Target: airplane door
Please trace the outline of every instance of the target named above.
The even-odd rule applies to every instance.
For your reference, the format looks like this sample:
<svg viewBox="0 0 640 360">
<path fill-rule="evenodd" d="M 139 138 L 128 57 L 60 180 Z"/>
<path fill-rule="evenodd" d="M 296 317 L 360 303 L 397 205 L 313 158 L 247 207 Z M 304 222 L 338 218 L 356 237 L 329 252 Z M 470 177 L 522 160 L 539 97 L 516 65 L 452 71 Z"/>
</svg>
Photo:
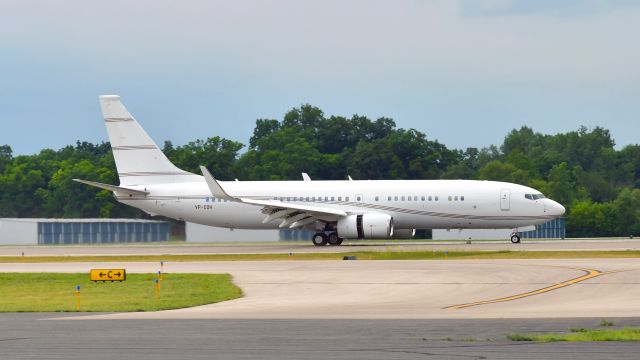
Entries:
<svg viewBox="0 0 640 360">
<path fill-rule="evenodd" d="M 174 210 L 177 216 L 175 217 L 179 220 L 184 220 L 184 205 L 185 207 L 184 199 L 181 197 L 175 200 L 173 204 L 174 208 Z"/>
<path fill-rule="evenodd" d="M 510 209 L 510 189 L 501 189 L 500 202 L 500 207 L 502 211 L 509 211 Z"/>
</svg>

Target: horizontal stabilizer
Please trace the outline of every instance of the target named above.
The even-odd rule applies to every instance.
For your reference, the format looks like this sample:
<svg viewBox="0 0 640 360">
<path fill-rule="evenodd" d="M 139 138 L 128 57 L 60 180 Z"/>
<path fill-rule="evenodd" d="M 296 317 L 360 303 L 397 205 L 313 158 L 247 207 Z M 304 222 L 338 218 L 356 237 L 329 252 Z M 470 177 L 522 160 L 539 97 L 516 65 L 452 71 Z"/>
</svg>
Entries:
<svg viewBox="0 0 640 360">
<path fill-rule="evenodd" d="M 74 181 L 95 187 L 116 192 L 123 193 L 128 195 L 143 196 L 148 194 L 148 192 L 144 191 L 127 188 L 113 185 L 96 182 L 86 180 L 76 179 L 71 179 Z"/>
</svg>

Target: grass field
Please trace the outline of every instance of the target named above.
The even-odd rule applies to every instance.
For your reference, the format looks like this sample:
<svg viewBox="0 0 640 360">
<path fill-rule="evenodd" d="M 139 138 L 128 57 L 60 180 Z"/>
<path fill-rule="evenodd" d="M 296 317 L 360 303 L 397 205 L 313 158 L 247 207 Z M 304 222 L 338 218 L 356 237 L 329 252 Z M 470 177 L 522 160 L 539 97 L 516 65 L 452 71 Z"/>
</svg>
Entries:
<svg viewBox="0 0 640 360">
<path fill-rule="evenodd" d="M 575 342 L 598 341 L 640 341 L 640 328 L 624 328 L 620 329 L 572 329 L 567 333 L 520 334 L 517 333 L 508 335 L 507 338 L 514 341 L 556 342 L 561 341 Z"/>
<path fill-rule="evenodd" d="M 0 312 L 45 312 L 76 311 L 76 286 L 80 284 L 80 311 L 95 312 L 152 311 L 189 307 L 234 299 L 242 296 L 241 290 L 232 283 L 230 275 L 226 274 L 163 274 L 163 279 L 160 283 L 160 298 L 156 301 L 155 282 L 156 274 L 127 274 L 127 281 L 110 283 L 91 282 L 87 273 L 77 274 L 47 273 L 0 273 Z"/>
<path fill-rule="evenodd" d="M 165 261 L 181 262 L 196 261 L 241 261 L 264 260 L 340 260 L 345 256 L 356 256 L 358 260 L 439 260 L 472 259 L 482 260 L 493 259 L 568 259 L 591 258 L 640 258 L 640 250 L 594 251 L 397 251 L 389 250 L 387 251 L 367 251 L 340 253 L 296 253 L 290 254 L 286 253 L 278 254 L 209 254 L 187 255 L 136 255 L 124 256 L 120 255 L 84 256 L 0 256 L 0 263 L 29 263 L 52 262 L 153 262 Z"/>
</svg>

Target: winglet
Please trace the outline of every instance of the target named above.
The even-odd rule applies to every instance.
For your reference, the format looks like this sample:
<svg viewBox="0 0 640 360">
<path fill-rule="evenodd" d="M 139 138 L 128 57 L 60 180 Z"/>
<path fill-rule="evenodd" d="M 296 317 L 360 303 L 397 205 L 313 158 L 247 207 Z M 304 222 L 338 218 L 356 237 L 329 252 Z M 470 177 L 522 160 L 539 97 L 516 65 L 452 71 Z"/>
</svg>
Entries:
<svg viewBox="0 0 640 360">
<path fill-rule="evenodd" d="M 304 181 L 311 181 L 311 179 L 309 175 L 305 172 L 302 172 L 302 177 Z"/>
<path fill-rule="evenodd" d="M 221 186 L 218 182 L 207 169 L 206 167 L 200 166 L 201 171 L 209 188 L 212 195 L 217 198 L 233 201 L 239 201 L 239 199 L 233 197 L 228 194 Z"/>
</svg>

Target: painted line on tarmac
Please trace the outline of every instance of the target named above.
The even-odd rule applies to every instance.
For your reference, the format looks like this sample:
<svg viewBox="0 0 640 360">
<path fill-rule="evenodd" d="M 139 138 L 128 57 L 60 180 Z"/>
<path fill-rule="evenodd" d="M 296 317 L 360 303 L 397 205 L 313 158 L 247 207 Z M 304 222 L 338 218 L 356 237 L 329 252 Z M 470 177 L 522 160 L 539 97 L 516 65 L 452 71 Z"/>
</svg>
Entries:
<svg viewBox="0 0 640 360">
<path fill-rule="evenodd" d="M 445 309 L 460 309 L 482 305 L 495 303 L 506 302 L 521 299 L 527 297 L 543 294 L 555 290 L 569 286 L 583 281 L 614 272 L 615 271 L 605 272 L 593 269 L 576 269 L 585 272 L 585 275 L 572 279 L 540 289 L 511 296 L 488 300 L 469 303 L 454 305 L 442 308 Z"/>
</svg>

